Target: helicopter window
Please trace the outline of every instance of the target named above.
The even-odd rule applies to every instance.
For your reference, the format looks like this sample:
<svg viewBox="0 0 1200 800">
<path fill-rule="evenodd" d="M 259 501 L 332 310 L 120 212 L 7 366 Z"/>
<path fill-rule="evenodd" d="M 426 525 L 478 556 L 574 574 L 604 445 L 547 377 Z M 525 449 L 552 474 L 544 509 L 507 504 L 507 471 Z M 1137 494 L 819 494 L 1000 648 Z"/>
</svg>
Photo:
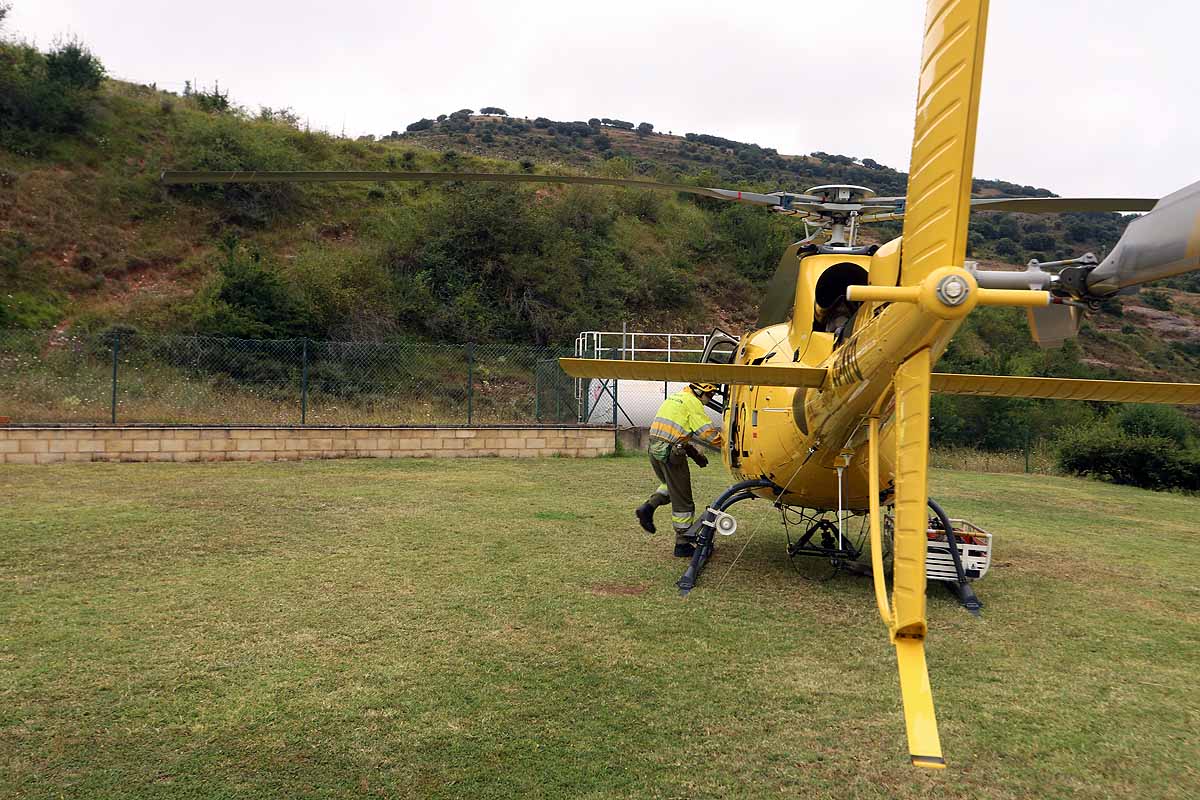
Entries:
<svg viewBox="0 0 1200 800">
<path fill-rule="evenodd" d="M 813 330 L 839 334 L 838 341 L 843 338 L 841 335 L 851 323 L 854 315 L 860 304 L 847 301 L 845 297 L 847 287 L 853 285 L 866 285 L 869 279 L 867 271 L 859 265 L 851 262 L 843 262 L 831 266 L 823 272 L 817 282 L 815 294 L 816 305 Z"/>
<path fill-rule="evenodd" d="M 701 361 L 707 363 L 733 364 L 739 346 L 739 339 L 717 328 L 709 336 Z"/>
</svg>

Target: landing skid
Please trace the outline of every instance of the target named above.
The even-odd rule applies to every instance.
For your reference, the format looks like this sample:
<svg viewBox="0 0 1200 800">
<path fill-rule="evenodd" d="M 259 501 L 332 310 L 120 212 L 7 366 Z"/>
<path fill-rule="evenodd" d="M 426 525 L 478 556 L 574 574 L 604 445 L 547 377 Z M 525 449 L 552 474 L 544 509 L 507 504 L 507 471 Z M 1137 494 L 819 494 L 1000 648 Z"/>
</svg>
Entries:
<svg viewBox="0 0 1200 800">
<path fill-rule="evenodd" d="M 757 479 L 736 483 L 723 492 L 712 505 L 707 508 L 701 518 L 689 531 L 688 536 L 694 540 L 696 549 L 685 572 L 676 584 L 680 591 L 680 595 L 686 597 L 694 587 L 704 567 L 711 557 L 715 546 L 716 524 L 716 516 L 738 502 L 757 497 L 752 490 L 756 488 L 771 488 L 777 496 L 782 490 L 771 481 L 764 479 Z"/>
</svg>

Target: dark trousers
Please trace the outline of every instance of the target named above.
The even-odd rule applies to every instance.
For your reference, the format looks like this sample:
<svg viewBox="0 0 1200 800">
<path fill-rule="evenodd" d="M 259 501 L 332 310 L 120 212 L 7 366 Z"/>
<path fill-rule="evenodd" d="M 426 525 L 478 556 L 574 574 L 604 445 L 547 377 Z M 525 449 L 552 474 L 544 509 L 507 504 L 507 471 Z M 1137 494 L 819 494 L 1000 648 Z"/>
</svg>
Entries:
<svg viewBox="0 0 1200 800">
<path fill-rule="evenodd" d="M 672 448 L 666 461 L 660 460 L 652 455 L 649 456 L 652 468 L 660 483 L 658 488 L 646 503 L 655 508 L 670 503 L 672 507 L 672 524 L 677 545 L 690 541 L 683 536 L 695 521 L 695 504 L 693 499 L 688 459 L 682 448 Z"/>
</svg>

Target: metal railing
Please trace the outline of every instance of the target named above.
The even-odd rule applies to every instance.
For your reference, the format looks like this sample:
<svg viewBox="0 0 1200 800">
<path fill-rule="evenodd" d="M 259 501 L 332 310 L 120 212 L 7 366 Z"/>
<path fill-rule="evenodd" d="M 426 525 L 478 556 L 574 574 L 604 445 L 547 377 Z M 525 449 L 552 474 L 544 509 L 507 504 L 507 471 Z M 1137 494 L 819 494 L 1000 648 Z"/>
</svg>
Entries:
<svg viewBox="0 0 1200 800">
<path fill-rule="evenodd" d="M 661 402 L 669 394 L 682 388 L 683 384 L 660 381 L 626 381 L 591 379 L 576 379 L 575 394 L 578 405 L 578 419 L 583 422 L 594 423 L 603 421 L 616 426 L 649 427 Z M 700 362 L 712 334 L 629 331 L 586 331 L 579 334 L 575 344 L 575 357 L 582 358 Z"/>
</svg>

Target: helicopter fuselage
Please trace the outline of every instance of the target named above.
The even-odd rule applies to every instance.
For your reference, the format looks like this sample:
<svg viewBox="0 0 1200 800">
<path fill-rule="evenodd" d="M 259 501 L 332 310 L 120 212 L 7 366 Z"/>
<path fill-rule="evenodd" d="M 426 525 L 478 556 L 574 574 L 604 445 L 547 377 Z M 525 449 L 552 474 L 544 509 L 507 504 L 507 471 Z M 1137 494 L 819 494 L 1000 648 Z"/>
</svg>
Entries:
<svg viewBox="0 0 1200 800">
<path fill-rule="evenodd" d="M 743 335 L 734 363 L 813 367 L 827 370 L 828 377 L 820 389 L 759 386 L 731 386 L 723 417 L 726 466 L 740 480 L 767 478 L 785 490 L 780 502 L 805 508 L 863 510 L 868 506 L 867 417 L 880 402 L 880 485 L 886 487 L 893 481 L 895 468 L 894 403 L 890 396 L 893 378 L 901 363 L 927 348 L 933 364 L 944 351 L 962 319 L 943 319 L 912 303 L 861 303 L 857 308 L 839 307 L 847 282 L 896 285 L 900 239 L 894 240 L 873 253 L 828 251 L 800 258 L 792 320 Z M 849 315 L 844 321 L 835 315 L 840 311 Z M 839 493 L 838 467 L 843 467 Z"/>
</svg>

